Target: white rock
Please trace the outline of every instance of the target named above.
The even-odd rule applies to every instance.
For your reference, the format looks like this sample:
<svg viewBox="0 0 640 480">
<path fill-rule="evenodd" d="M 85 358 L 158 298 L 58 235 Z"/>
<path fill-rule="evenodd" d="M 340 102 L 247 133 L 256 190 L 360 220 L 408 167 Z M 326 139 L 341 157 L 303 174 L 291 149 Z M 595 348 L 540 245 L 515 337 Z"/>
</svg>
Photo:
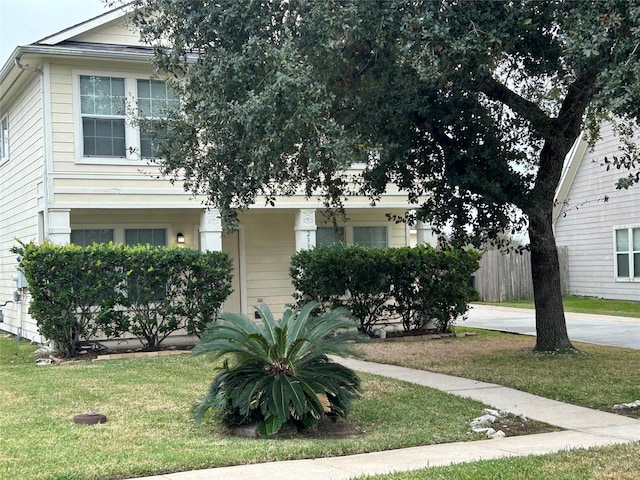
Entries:
<svg viewBox="0 0 640 480">
<path fill-rule="evenodd" d="M 501 414 L 503 413 L 496 411 L 498 410 L 490 409 L 484 409 L 484 414 L 499 418 L 505 415 Z"/>
<path fill-rule="evenodd" d="M 483 416 L 476 418 L 471 421 L 471 426 L 474 427 L 481 427 L 488 426 L 496 421 L 496 417 L 492 415 L 483 415 Z"/>
<path fill-rule="evenodd" d="M 475 433 L 487 433 L 487 431 L 492 430 L 494 429 L 487 427 L 473 427 L 472 430 Z"/>
<path fill-rule="evenodd" d="M 487 432 L 487 437 L 491 439 L 494 439 L 503 438 L 507 435 L 501 430 L 495 431 L 495 430 L 491 433 Z M 492 430 L 494 429 L 489 429 Z"/>
</svg>

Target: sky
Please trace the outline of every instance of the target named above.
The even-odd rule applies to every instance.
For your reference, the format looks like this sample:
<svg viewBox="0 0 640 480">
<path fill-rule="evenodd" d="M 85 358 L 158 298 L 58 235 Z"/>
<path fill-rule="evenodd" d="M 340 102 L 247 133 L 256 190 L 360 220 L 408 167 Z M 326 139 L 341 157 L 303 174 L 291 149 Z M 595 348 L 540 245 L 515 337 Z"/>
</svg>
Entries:
<svg viewBox="0 0 640 480">
<path fill-rule="evenodd" d="M 17 45 L 28 44 L 100 14 L 110 10 L 104 4 L 102 0 L 0 0 L 0 69 Z"/>
</svg>

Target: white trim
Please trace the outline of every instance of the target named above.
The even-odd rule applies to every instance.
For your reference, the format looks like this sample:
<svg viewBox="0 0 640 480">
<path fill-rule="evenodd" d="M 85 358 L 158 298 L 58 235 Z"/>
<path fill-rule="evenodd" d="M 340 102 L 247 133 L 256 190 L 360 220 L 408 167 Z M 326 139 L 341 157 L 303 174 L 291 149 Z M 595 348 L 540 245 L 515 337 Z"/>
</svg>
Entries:
<svg viewBox="0 0 640 480">
<path fill-rule="evenodd" d="M 554 200 L 553 214 L 552 218 L 554 227 L 558 219 L 561 215 L 570 190 L 588 146 L 586 135 L 582 132 L 570 150 L 565 161 L 560 181 L 557 188 Z"/>
<path fill-rule="evenodd" d="M 640 253 L 640 250 L 635 250 L 633 243 L 633 230 L 640 229 L 640 225 L 636 224 L 632 225 L 629 224 L 612 227 L 614 276 L 614 281 L 617 283 L 634 283 L 640 281 L 640 277 L 634 277 L 635 269 L 635 254 Z M 629 257 L 628 262 L 629 272 L 629 276 L 619 276 L 618 271 L 618 253 L 624 254 L 626 253 Z M 625 251 L 618 251 L 617 246 L 617 232 L 621 230 L 626 230 L 627 232 L 629 244 L 629 249 Z"/>
<path fill-rule="evenodd" d="M 116 203 L 107 203 L 103 202 L 89 203 L 85 200 L 79 198 L 77 202 L 56 202 L 56 209 L 86 210 L 129 210 L 136 209 L 147 210 L 170 209 L 181 209 L 188 210 L 197 208 L 200 213 L 203 207 L 201 202 L 190 204 L 186 203 L 166 202 L 161 202 L 146 200 L 147 203 L 143 202 L 125 203 L 120 202 Z"/>
<path fill-rule="evenodd" d="M 246 248 L 245 242 L 246 240 L 244 225 L 239 225 L 238 230 L 240 273 L 240 300 L 241 310 L 245 315 L 249 315 L 247 291 L 247 271 Z"/>
<path fill-rule="evenodd" d="M 153 168 L 154 166 L 149 160 L 140 157 L 141 144 L 139 127 L 133 125 L 128 114 L 131 108 L 136 108 L 138 99 L 137 80 L 159 80 L 152 74 L 136 73 L 114 70 L 86 69 L 72 69 L 72 89 L 74 125 L 75 153 L 75 164 L 108 165 L 146 166 Z M 83 148 L 84 140 L 82 126 L 81 97 L 80 76 L 89 76 L 113 78 L 123 78 L 125 83 L 126 112 L 124 116 L 125 126 L 125 157 L 118 157 L 84 156 Z M 121 118 L 113 116 L 105 116 L 105 118 Z M 101 117 L 98 115 L 86 115 L 90 117 Z"/>
</svg>

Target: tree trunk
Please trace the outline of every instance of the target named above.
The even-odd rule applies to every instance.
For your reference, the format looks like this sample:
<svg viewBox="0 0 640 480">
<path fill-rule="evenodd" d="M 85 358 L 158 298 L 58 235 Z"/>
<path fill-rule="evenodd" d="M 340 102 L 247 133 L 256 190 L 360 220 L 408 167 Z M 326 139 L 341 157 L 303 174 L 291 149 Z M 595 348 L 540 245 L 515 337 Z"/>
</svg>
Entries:
<svg viewBox="0 0 640 480">
<path fill-rule="evenodd" d="M 529 215 L 529 228 L 533 285 L 535 309 L 537 342 L 534 350 L 550 352 L 574 349 L 568 337 L 563 307 L 559 263 L 556 245 L 552 227 L 551 211 L 535 215 Z"/>
</svg>

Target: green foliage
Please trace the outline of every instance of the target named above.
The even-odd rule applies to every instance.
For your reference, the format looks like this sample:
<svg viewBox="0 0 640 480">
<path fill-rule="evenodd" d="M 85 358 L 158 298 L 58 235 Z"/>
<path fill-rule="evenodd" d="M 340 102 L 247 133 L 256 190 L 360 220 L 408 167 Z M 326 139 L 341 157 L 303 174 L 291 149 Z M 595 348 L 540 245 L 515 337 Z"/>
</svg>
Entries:
<svg viewBox="0 0 640 480">
<path fill-rule="evenodd" d="M 416 217 L 440 230 L 449 226 L 456 245 L 500 243 L 501 233 L 528 231 L 533 256 L 533 282 L 538 306 L 537 331 L 545 334 L 536 348 L 546 350 L 570 346 L 562 314 L 559 270 L 552 228 L 554 195 L 560 180 L 564 160 L 583 128 L 596 138 L 600 122 L 614 114 L 623 148 L 618 158 L 610 159 L 607 165 L 631 170 L 618 184 L 621 189 L 639 181 L 637 142 L 630 135 L 640 118 L 640 0 L 566 1 L 374 1 L 348 0 L 265 2 L 242 0 L 207 2 L 160 0 L 136 0 L 132 21 L 141 31 L 143 40 L 155 46 L 155 67 L 168 74 L 181 98 L 180 110 L 158 126 L 170 134 L 160 135 L 157 149 L 161 171 L 198 193 L 205 191 L 231 226 L 235 209 L 249 206 L 262 195 L 272 204 L 277 195 L 290 195 L 301 190 L 308 196 L 321 195 L 329 206 L 343 207 L 344 198 L 355 192 L 376 202 L 392 183 L 416 205 Z M 355 161 L 366 163 L 365 171 L 350 183 L 341 172 Z"/>
<path fill-rule="evenodd" d="M 454 320 L 467 311 L 468 303 L 476 298 L 477 292 L 468 285 L 469 277 L 478 269 L 480 256 L 476 251 L 455 249 L 437 250 L 427 246 L 414 248 L 374 249 L 358 246 L 319 246 L 312 250 L 298 252 L 292 259 L 290 273 L 296 291 L 294 295 L 299 305 L 311 299 L 320 302 L 325 308 L 346 307 L 359 321 L 359 327 L 361 331 L 371 334 L 377 324 L 388 320 L 394 314 L 399 315 L 407 331 L 424 329 L 429 321 L 436 320 L 439 331 L 447 331 Z"/>
<path fill-rule="evenodd" d="M 212 383 L 207 395 L 195 409 L 196 418 L 201 421 L 206 411 L 213 408 L 217 416 L 229 426 L 257 423 L 263 434 L 272 435 L 288 424 L 303 428 L 313 426 L 325 413 L 334 418 L 346 416 L 353 400 L 359 396 L 360 380 L 353 371 L 329 360 L 328 355 L 345 355 L 353 352 L 353 343 L 363 341 L 367 338 L 357 333 L 347 311 L 338 309 L 323 313 L 317 317 L 312 315 L 319 305 L 313 302 L 305 305 L 297 312 L 286 310 L 281 320 L 275 320 L 266 304 L 256 307 L 262 320 L 262 325 L 256 324 L 243 314 L 225 313 L 219 315 L 216 321 L 209 324 L 200 342 L 194 349 L 194 354 L 209 353 L 213 359 L 226 357 L 222 367 Z"/>
<path fill-rule="evenodd" d="M 219 252 L 201 252 L 193 249 L 171 248 L 159 248 L 146 245 L 131 247 L 124 250 L 123 266 L 126 277 L 126 300 L 124 304 L 128 310 L 129 326 L 128 330 L 139 338 L 145 347 L 152 350 L 158 349 L 162 341 L 172 333 L 184 328 L 188 334 L 200 334 L 210 320 L 216 316 L 218 309 L 231 292 L 230 282 L 232 265 L 227 255 Z"/>
<path fill-rule="evenodd" d="M 294 297 L 300 305 L 310 300 L 318 301 L 326 308 L 346 307 L 359 321 L 359 330 L 370 333 L 376 324 L 387 319 L 390 313 L 389 302 L 393 297 L 391 249 L 374 249 L 355 245 L 347 246 L 333 245 L 331 246 L 318 246 L 312 250 L 300 251 L 292 258 L 290 272 L 295 290 Z"/>
<path fill-rule="evenodd" d="M 126 302 L 123 290 L 114 288 L 122 282 L 122 270 L 118 264 L 118 252 L 105 246 L 95 245 L 86 249 L 75 245 L 61 246 L 49 244 L 41 245 L 28 243 L 11 250 L 21 256 L 20 268 L 24 273 L 29 285 L 29 292 L 31 296 L 30 313 L 36 321 L 40 333 L 46 338 L 55 342 L 56 347 L 63 356 L 73 357 L 80 340 L 93 337 L 100 331 L 109 336 L 119 336 L 126 328 L 126 321 L 122 309 L 118 307 Z"/>
<path fill-rule="evenodd" d="M 448 332 L 454 320 L 468 311 L 468 303 L 478 298 L 477 291 L 469 285 L 469 279 L 479 267 L 480 254 L 474 250 L 453 249 L 435 250 L 428 246 L 394 249 L 394 261 L 395 273 L 393 280 L 395 305 L 393 311 L 401 316 L 405 330 L 423 330 L 429 321 L 435 320 L 439 332 Z"/>
<path fill-rule="evenodd" d="M 108 337 L 119 337 L 127 333 L 136 335 L 147 349 L 157 349 L 164 338 L 173 332 L 184 328 L 189 334 L 198 334 L 215 315 L 221 304 L 231 292 L 231 261 L 226 254 L 218 252 L 200 252 L 189 249 L 95 244 L 85 248 L 73 245 L 60 246 L 49 244 L 37 245 L 29 242 L 11 250 L 21 256 L 20 266 L 28 281 L 31 298 L 30 312 L 36 321 L 41 334 L 54 342 L 62 354 L 69 357 L 74 356 L 80 341 Z"/>
</svg>

